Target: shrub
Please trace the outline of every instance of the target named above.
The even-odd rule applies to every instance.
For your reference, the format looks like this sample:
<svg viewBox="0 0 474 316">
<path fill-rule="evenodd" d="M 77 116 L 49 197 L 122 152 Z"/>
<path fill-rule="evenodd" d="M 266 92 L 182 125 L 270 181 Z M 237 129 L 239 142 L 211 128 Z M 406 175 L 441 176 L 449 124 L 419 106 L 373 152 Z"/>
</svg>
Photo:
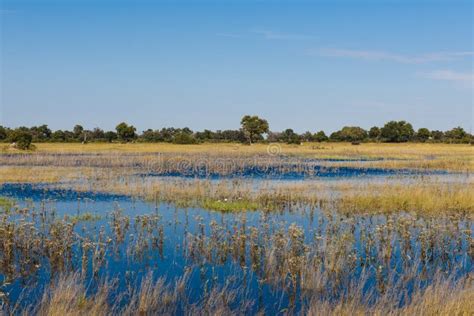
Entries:
<svg viewBox="0 0 474 316">
<path fill-rule="evenodd" d="M 18 149 L 23 150 L 27 150 L 31 148 L 31 143 L 33 138 L 31 133 L 27 131 L 18 129 L 13 131 L 10 136 L 10 142 L 15 143 L 15 147 Z"/>
<path fill-rule="evenodd" d="M 173 143 L 178 144 L 194 144 L 196 143 L 196 139 L 192 136 L 194 135 L 184 132 L 179 132 L 174 136 Z"/>
</svg>

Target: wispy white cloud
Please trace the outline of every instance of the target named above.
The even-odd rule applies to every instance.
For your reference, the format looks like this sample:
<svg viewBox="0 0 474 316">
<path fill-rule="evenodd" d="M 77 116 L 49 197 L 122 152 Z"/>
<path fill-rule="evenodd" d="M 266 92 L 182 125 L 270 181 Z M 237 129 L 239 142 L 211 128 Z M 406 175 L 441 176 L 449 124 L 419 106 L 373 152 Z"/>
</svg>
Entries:
<svg viewBox="0 0 474 316">
<path fill-rule="evenodd" d="M 454 72 L 456 71 L 448 70 L 438 70 L 423 74 L 422 73 L 423 77 L 436 80 L 452 81 L 469 82 L 474 82 L 474 73 Z"/>
<path fill-rule="evenodd" d="M 419 55 L 406 55 L 383 51 L 362 50 L 340 49 L 321 49 L 308 51 L 310 54 L 331 57 L 336 57 L 360 59 L 371 61 L 388 61 L 407 64 L 417 64 L 434 62 L 449 61 L 457 60 L 474 55 L 474 51 L 448 52 L 437 52 Z"/>
</svg>

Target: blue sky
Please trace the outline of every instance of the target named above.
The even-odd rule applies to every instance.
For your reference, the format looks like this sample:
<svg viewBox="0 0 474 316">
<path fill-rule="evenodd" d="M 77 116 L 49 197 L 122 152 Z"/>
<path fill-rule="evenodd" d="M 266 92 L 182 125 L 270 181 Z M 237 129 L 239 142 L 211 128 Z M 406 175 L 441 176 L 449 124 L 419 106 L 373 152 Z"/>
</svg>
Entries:
<svg viewBox="0 0 474 316">
<path fill-rule="evenodd" d="M 471 131 L 473 116 L 473 5 L 471 1 L 223 1 L 79 1 L 3 0 L 0 11 L 1 27 L 1 92 L 0 125 L 11 126 L 48 124 L 52 129 L 67 129 L 78 123 L 88 128 L 101 127 L 112 130 L 120 120 L 134 124 L 138 129 L 187 126 L 196 130 L 238 128 L 240 119 L 245 114 L 256 114 L 268 119 L 272 131 L 293 127 L 297 132 L 324 130 L 329 132 L 346 125 L 357 125 L 367 128 L 394 119 L 408 119 L 416 128 L 447 129 L 459 125 Z"/>
</svg>

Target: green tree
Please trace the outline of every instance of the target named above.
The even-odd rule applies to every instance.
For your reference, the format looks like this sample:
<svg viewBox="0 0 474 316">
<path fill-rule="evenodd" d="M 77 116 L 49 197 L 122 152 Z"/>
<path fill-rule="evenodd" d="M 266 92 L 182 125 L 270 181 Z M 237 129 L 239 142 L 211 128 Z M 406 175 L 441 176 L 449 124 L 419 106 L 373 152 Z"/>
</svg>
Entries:
<svg viewBox="0 0 474 316">
<path fill-rule="evenodd" d="M 380 128 L 376 126 L 371 127 L 368 134 L 371 139 L 375 140 L 379 138 L 381 133 Z"/>
<path fill-rule="evenodd" d="M 314 137 L 312 133 L 308 131 L 307 131 L 301 135 L 302 140 L 306 142 L 310 142 L 314 140 Z"/>
<path fill-rule="evenodd" d="M 100 141 L 105 139 L 105 133 L 102 129 L 98 128 L 94 128 L 93 130 L 88 133 L 89 136 L 91 140 Z"/>
<path fill-rule="evenodd" d="M 338 136 L 341 141 L 353 142 L 357 142 L 365 140 L 368 136 L 367 131 L 359 127 L 353 126 L 345 126 L 347 127 L 343 127 Z"/>
<path fill-rule="evenodd" d="M 269 132 L 269 126 L 268 122 L 264 119 L 262 119 L 257 116 L 253 116 L 245 115 L 241 120 L 241 125 L 244 132 L 250 144 L 252 144 L 257 138 L 261 138 L 262 134 Z"/>
<path fill-rule="evenodd" d="M 35 126 L 30 129 L 34 141 L 38 141 L 41 142 L 49 140 L 51 138 L 52 132 L 48 127 L 48 126 L 44 124 L 40 126 Z"/>
<path fill-rule="evenodd" d="M 313 137 L 314 141 L 319 142 L 323 142 L 328 140 L 329 139 L 328 137 L 325 133 L 325 132 L 321 130 L 322 131 L 320 131 L 316 133 L 315 133 Z"/>
<path fill-rule="evenodd" d="M 82 140 L 83 138 L 84 128 L 80 125 L 75 125 L 73 129 L 74 138 L 78 140 Z"/>
<path fill-rule="evenodd" d="M 0 127 L 0 141 L 5 141 L 3 140 L 7 139 L 7 129 L 5 127 L 1 126 Z"/>
<path fill-rule="evenodd" d="M 106 141 L 110 143 L 112 142 L 118 138 L 116 133 L 112 131 L 107 131 L 106 133 L 105 131 L 104 137 Z"/>
<path fill-rule="evenodd" d="M 120 140 L 126 142 L 132 141 L 132 140 L 136 138 L 136 129 L 134 126 L 126 124 L 124 121 L 116 126 L 117 135 Z"/>
<path fill-rule="evenodd" d="M 443 132 L 438 130 L 435 130 L 431 132 L 431 134 L 434 140 L 439 141 L 443 139 L 444 138 L 444 134 Z"/>
<path fill-rule="evenodd" d="M 195 134 L 196 139 L 200 140 L 201 141 L 206 141 L 213 140 L 215 137 L 215 133 L 210 130 L 206 129 L 204 131 L 200 132 L 196 132 L 196 136 Z"/>
<path fill-rule="evenodd" d="M 467 136 L 468 136 L 467 132 L 461 127 L 457 127 L 445 132 L 445 137 L 452 140 L 461 140 Z"/>
<path fill-rule="evenodd" d="M 282 134 L 281 136 L 286 143 L 291 144 L 301 144 L 301 137 L 291 129 L 286 129 Z"/>
<path fill-rule="evenodd" d="M 10 141 L 15 144 L 15 147 L 21 150 L 27 150 L 31 148 L 31 145 L 33 137 L 31 133 L 32 132 L 27 131 L 23 129 L 16 129 L 10 133 Z"/>
<path fill-rule="evenodd" d="M 52 133 L 51 139 L 56 142 L 65 142 L 66 140 L 66 135 L 64 131 L 60 130 L 56 130 L 56 131 Z"/>
<path fill-rule="evenodd" d="M 416 134 L 416 138 L 420 141 L 422 142 L 426 142 L 431 136 L 431 132 L 426 128 L 419 128 Z"/>
<path fill-rule="evenodd" d="M 391 121 L 387 122 L 381 130 L 381 136 L 385 141 L 390 142 L 406 142 L 412 139 L 414 134 L 413 126 L 405 121 Z"/>
</svg>

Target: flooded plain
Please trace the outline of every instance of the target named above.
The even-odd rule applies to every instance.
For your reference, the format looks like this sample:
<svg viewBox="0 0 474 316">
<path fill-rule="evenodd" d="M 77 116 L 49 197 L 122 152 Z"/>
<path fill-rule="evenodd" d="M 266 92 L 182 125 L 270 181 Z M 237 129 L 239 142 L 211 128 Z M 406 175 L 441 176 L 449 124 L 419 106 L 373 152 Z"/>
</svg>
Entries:
<svg viewBox="0 0 474 316">
<path fill-rule="evenodd" d="M 302 312 L 315 302 L 336 302 L 353 296 L 368 306 L 388 297 L 399 306 L 407 304 L 413 294 L 444 278 L 455 283 L 473 274 L 473 243 L 474 223 L 468 212 L 427 217 L 403 211 L 386 214 L 348 214 L 324 210 L 313 204 L 285 205 L 274 211 L 221 212 L 193 206 L 184 206 L 139 198 L 130 195 L 72 189 L 39 183 L 31 184 L 1 184 L 2 208 L 0 215 L 0 287 L 4 306 L 20 305 L 19 309 L 33 306 L 43 299 L 43 292 L 61 276 L 70 273 L 80 274 L 80 281 L 86 285 L 87 296 L 97 292 L 106 280 L 115 284 L 107 297 L 118 306 L 128 306 L 134 291 L 148 278 L 161 281 L 171 287 L 183 282 L 182 296 L 172 312 L 183 313 L 191 306 L 201 305 L 217 292 L 229 293 L 226 304 L 230 311 L 241 313 L 264 312 L 270 314 Z M 355 177 L 361 181 L 394 175 L 390 172 L 381 174 L 364 170 Z M 356 171 L 343 169 L 336 177 L 331 170 L 323 176 L 338 180 L 350 178 Z M 276 185 L 283 180 L 312 181 L 308 178 L 280 173 Z M 145 181 L 158 177 L 142 174 L 137 177 Z M 253 174 L 248 174 L 255 187 L 260 184 Z M 161 181 L 179 176 L 167 174 Z M 274 170 L 264 175 L 272 176 Z"/>
</svg>

